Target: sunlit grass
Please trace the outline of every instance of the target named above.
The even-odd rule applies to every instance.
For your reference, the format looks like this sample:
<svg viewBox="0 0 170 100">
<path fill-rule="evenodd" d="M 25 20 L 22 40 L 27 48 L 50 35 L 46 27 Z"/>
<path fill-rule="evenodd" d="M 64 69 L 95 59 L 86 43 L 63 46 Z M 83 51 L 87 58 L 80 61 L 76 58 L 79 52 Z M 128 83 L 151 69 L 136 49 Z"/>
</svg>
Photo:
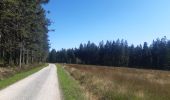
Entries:
<svg viewBox="0 0 170 100">
<path fill-rule="evenodd" d="M 144 70 L 125 68 L 117 68 L 119 67 L 112 68 L 99 66 L 95 66 L 71 65 L 67 65 L 69 66 L 65 68 L 75 79 L 79 81 L 79 83 L 83 86 L 90 92 L 97 97 L 98 100 L 170 100 L 170 73 L 167 71 Z"/>
<path fill-rule="evenodd" d="M 0 89 L 2 89 L 20 80 L 38 71 L 44 67 L 45 67 L 49 64 L 43 64 L 45 65 L 41 65 L 33 68 L 29 70 L 20 72 L 10 77 L 6 78 L 2 80 L 0 80 Z"/>
<path fill-rule="evenodd" d="M 57 71 L 60 85 L 61 89 L 63 93 L 63 96 L 64 100 L 85 100 L 85 95 L 84 97 L 83 92 L 80 88 L 79 85 L 74 79 L 69 76 L 61 66 L 62 65 L 57 64 L 57 69 L 58 67 Z"/>
</svg>

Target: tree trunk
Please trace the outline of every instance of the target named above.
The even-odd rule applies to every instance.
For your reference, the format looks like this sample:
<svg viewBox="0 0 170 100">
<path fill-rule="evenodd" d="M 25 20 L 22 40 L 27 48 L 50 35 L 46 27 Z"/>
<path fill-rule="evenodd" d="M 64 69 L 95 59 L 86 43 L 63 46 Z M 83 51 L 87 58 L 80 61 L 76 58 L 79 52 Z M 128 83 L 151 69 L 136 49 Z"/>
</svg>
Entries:
<svg viewBox="0 0 170 100">
<path fill-rule="evenodd" d="M 34 59 L 33 55 L 33 51 L 31 51 L 31 63 L 33 63 Z"/>
<path fill-rule="evenodd" d="M 29 62 L 29 50 L 27 50 L 26 62 L 27 65 Z"/>
<path fill-rule="evenodd" d="M 19 65 L 20 69 L 22 66 L 22 48 L 20 46 L 20 54 Z"/>
<path fill-rule="evenodd" d="M 22 63 L 25 64 L 25 51 L 23 47 L 23 57 L 22 55 L 23 59 L 22 57 Z"/>
<path fill-rule="evenodd" d="M 12 50 L 10 50 L 9 57 L 10 55 L 9 60 L 9 65 L 12 66 L 13 65 L 12 58 Z"/>
</svg>

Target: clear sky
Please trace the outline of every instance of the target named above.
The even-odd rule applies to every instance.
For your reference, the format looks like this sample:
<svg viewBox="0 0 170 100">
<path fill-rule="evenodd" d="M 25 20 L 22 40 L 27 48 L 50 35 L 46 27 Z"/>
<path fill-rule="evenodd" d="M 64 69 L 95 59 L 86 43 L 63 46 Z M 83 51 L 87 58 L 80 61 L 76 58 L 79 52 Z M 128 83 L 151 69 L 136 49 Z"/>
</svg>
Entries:
<svg viewBox="0 0 170 100">
<path fill-rule="evenodd" d="M 168 39 L 170 39 L 170 0 L 50 0 L 49 4 L 45 5 L 45 9 L 50 11 L 51 13 L 46 16 L 51 19 L 54 23 L 48 28 L 55 29 L 55 32 L 49 32 L 49 37 L 51 48 L 58 50 L 62 48 L 71 48 L 78 47 L 80 43 L 87 43 L 88 40 L 98 44 L 102 40 L 106 41 L 107 40 L 117 40 L 118 38 L 127 40 L 129 44 L 143 44 L 144 41 L 151 43 L 153 39 L 160 37 L 167 36 Z"/>
</svg>

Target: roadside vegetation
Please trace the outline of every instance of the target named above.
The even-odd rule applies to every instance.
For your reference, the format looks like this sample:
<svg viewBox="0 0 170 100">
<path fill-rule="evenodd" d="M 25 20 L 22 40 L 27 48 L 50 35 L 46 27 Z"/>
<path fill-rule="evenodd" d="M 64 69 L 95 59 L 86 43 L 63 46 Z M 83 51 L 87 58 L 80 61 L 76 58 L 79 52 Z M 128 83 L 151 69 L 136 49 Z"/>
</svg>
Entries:
<svg viewBox="0 0 170 100">
<path fill-rule="evenodd" d="M 50 25 L 50 21 L 46 17 L 47 11 L 44 9 L 43 4 L 47 4 L 50 0 L 26 0 L 28 1 L 20 0 L 0 0 L 0 66 L 7 67 L 12 67 L 14 66 L 23 67 L 23 65 L 29 65 L 35 63 L 45 62 L 48 55 L 49 48 L 48 35 L 48 30 L 49 32 L 48 26 Z"/>
<path fill-rule="evenodd" d="M 77 80 L 82 87 L 83 87 L 94 96 L 93 100 L 170 100 L 170 74 L 168 71 L 150 70 L 136 69 L 132 68 L 108 67 L 95 66 L 89 65 L 78 65 L 68 64 L 65 68 L 75 80 Z M 64 82 L 63 84 L 67 85 L 68 82 Z"/>
<path fill-rule="evenodd" d="M 29 0 L 25 1 L 21 0 L 0 0 L 0 89 L 5 87 L 29 75 L 37 71 L 42 68 L 42 64 L 40 68 L 40 62 L 41 63 L 45 63 L 48 55 L 49 50 L 48 33 L 49 30 L 48 27 L 50 25 L 50 21 L 46 16 L 47 12 L 44 8 L 43 5 L 48 3 L 50 1 L 48 0 Z M 35 67 L 35 66 L 39 66 L 39 67 Z"/>
<path fill-rule="evenodd" d="M 144 42 L 143 46 L 142 44 L 140 44 L 136 46 L 132 45 L 128 45 L 127 41 L 122 39 L 123 40 L 118 39 L 117 41 L 110 41 L 104 42 L 102 41 L 98 44 L 93 43 L 89 41 L 89 42 L 84 44 L 80 44 L 79 48 L 71 49 L 64 49 L 57 51 L 54 48 L 49 54 L 49 61 L 53 63 L 61 63 L 80 64 L 96 65 L 111 66 L 121 66 L 133 68 L 153 69 L 155 69 L 170 70 L 170 40 L 169 40 L 165 37 L 161 39 L 152 40 L 154 41 L 149 46 L 147 42 Z"/>
<path fill-rule="evenodd" d="M 48 66 L 48 64 L 40 64 L 42 65 L 38 65 L 30 68 L 30 67 L 24 69 L 18 70 L 13 69 L 15 68 L 6 71 L 4 74 L 6 73 L 8 76 L 4 75 L 6 76 L 1 76 L 0 83 L 0 89 L 2 89 L 20 80 L 38 71 L 44 67 Z"/>
<path fill-rule="evenodd" d="M 63 99 L 66 100 L 85 100 L 85 94 L 84 96 L 83 91 L 80 87 L 80 86 L 77 81 L 72 78 L 63 68 L 61 65 L 57 64 L 57 69 L 58 67 L 57 71 L 59 80 L 60 86 L 61 89 L 63 94 L 61 95 L 63 95 Z"/>
</svg>

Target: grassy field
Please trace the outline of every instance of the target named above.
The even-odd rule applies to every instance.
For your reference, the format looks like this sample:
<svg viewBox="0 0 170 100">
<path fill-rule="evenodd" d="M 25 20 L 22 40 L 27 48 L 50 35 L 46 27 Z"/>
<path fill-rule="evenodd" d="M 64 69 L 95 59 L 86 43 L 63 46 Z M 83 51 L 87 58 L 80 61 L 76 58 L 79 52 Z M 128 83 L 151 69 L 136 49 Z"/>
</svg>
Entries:
<svg viewBox="0 0 170 100">
<path fill-rule="evenodd" d="M 170 72 L 166 71 L 150 70 L 136 69 L 130 68 L 110 67 L 104 66 L 106 67 L 100 66 L 82 65 L 78 65 L 68 64 L 65 68 L 70 74 L 72 76 L 77 80 L 78 80 L 82 87 L 84 87 L 87 91 L 93 95 L 92 100 L 170 100 Z"/>
<path fill-rule="evenodd" d="M 78 82 L 74 80 L 74 79 L 70 77 L 68 73 L 66 73 L 66 71 L 60 66 L 62 65 L 57 64 L 57 68 L 59 69 L 57 69 L 59 81 L 61 89 L 63 93 L 62 92 L 63 96 L 63 99 L 66 100 L 85 100 L 85 95 L 83 95 L 83 92 L 80 88 Z"/>
<path fill-rule="evenodd" d="M 6 78 L 2 80 L 0 80 L 0 89 L 2 89 L 20 80 L 38 71 L 44 67 L 45 67 L 49 64 L 42 64 L 44 65 L 37 66 L 33 68 L 26 71 L 24 71 L 17 73 L 14 75 L 10 77 Z"/>
</svg>

